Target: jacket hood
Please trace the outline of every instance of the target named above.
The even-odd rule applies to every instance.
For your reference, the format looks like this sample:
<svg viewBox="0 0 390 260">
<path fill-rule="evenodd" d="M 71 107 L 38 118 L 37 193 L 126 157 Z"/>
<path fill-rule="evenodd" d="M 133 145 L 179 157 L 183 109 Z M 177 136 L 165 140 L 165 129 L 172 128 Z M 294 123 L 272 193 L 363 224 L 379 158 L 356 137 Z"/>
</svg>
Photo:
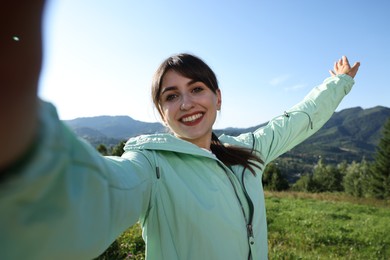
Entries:
<svg viewBox="0 0 390 260">
<path fill-rule="evenodd" d="M 135 150 L 155 150 L 176 152 L 208 157 L 215 159 L 215 155 L 205 149 L 201 148 L 196 145 L 184 140 L 180 139 L 176 137 L 171 134 L 153 134 L 151 135 L 142 135 L 129 139 L 126 143 L 124 147 L 124 152 Z"/>
</svg>

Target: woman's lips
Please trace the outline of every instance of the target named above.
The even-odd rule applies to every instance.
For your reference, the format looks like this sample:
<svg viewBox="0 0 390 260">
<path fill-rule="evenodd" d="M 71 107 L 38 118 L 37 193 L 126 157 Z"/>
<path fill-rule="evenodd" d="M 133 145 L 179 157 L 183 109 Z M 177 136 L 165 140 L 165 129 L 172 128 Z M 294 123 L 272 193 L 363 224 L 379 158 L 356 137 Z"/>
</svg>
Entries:
<svg viewBox="0 0 390 260">
<path fill-rule="evenodd" d="M 187 125 L 194 125 L 198 123 L 203 118 L 204 114 L 204 113 L 199 112 L 191 115 L 182 117 L 180 120 L 183 123 Z"/>
</svg>

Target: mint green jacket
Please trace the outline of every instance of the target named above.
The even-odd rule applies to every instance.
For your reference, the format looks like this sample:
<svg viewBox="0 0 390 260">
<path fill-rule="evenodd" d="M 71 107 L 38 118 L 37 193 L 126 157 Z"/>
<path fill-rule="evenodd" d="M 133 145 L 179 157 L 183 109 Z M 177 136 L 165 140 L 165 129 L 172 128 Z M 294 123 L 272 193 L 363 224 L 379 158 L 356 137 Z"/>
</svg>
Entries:
<svg viewBox="0 0 390 260">
<path fill-rule="evenodd" d="M 130 139 L 127 143 L 122 157 L 104 157 L 99 155 L 93 147 L 78 138 L 59 120 L 53 107 L 42 102 L 40 134 L 35 149 L 0 182 L 0 259 L 92 259 L 100 254 L 125 230 L 139 221 L 143 229 L 143 236 L 147 246 L 146 253 L 147 259 L 224 259 L 267 259 L 267 226 L 260 168 L 255 175 L 239 166 L 227 167 L 209 152 L 169 134 L 148 135 Z M 219 139 L 224 143 L 248 147 L 260 156 L 266 164 L 303 141 L 318 130 L 331 116 L 344 96 L 350 91 L 354 82 L 347 74 L 326 79 L 324 83 L 313 89 L 301 102 L 253 133 L 243 134 L 237 137 L 222 135 Z"/>
</svg>

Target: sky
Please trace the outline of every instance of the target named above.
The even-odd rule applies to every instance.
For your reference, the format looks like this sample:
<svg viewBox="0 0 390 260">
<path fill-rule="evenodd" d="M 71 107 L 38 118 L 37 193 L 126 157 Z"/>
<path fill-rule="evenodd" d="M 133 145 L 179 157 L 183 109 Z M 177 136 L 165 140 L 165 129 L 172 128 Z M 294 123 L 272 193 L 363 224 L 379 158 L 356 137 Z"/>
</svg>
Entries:
<svg viewBox="0 0 390 260">
<path fill-rule="evenodd" d="M 64 120 L 103 115 L 127 115 L 136 120 L 147 122 L 161 122 L 153 106 L 150 95 L 151 79 L 159 64 L 170 55 L 185 52 L 196 55 L 204 60 L 216 73 L 222 93 L 222 109 L 213 128 L 238 127 L 249 127 L 264 123 L 288 109 L 298 102 L 314 87 L 328 77 L 335 61 L 345 54 L 352 64 L 359 60 L 361 64 L 354 88 L 338 107 L 337 111 L 353 107 L 371 108 L 377 106 L 390 107 L 390 86 L 388 78 L 390 74 L 390 1 L 384 0 L 369 1 L 363 0 L 329 1 L 295 0 L 252 1 L 246 0 L 166 0 L 162 1 L 142 0 L 49 0 L 46 6 L 44 22 L 44 61 L 40 81 L 39 96 L 57 107 L 60 118 Z"/>
</svg>

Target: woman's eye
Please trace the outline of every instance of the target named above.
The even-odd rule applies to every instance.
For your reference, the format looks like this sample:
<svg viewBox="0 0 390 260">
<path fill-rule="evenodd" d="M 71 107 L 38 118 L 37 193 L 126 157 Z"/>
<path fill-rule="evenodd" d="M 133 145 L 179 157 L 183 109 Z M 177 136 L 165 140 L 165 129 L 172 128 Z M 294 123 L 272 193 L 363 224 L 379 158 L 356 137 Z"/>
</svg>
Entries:
<svg viewBox="0 0 390 260">
<path fill-rule="evenodd" d="M 203 89 L 202 87 L 195 87 L 192 91 L 195 93 L 198 93 L 204 90 Z"/>
<path fill-rule="evenodd" d="M 175 94 L 171 94 L 167 95 L 165 99 L 167 100 L 165 101 L 173 101 L 176 97 L 177 99 L 177 95 Z"/>
</svg>

